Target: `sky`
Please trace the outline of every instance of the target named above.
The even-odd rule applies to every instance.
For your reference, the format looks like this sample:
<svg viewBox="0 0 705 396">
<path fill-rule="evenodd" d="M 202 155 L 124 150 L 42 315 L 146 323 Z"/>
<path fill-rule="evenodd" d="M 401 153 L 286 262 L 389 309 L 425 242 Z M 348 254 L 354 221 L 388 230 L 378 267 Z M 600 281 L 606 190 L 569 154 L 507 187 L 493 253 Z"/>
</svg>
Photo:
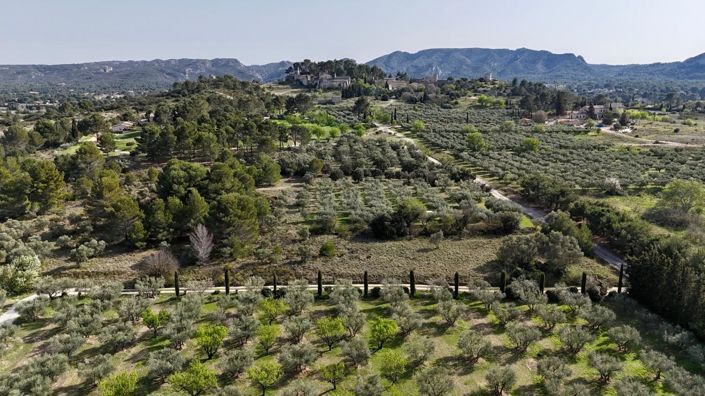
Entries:
<svg viewBox="0 0 705 396">
<path fill-rule="evenodd" d="M 484 0 L 197 0 L 0 0 L 0 64 L 55 64 L 110 60 L 139 60 L 181 58 L 236 58 L 246 64 L 259 64 L 284 60 L 351 58 L 364 62 L 397 50 L 412 52 L 428 48 L 528 48 L 581 55 L 590 63 L 622 64 L 679 61 L 705 52 L 705 35 L 702 29 L 705 6 L 704 0 Z"/>
</svg>

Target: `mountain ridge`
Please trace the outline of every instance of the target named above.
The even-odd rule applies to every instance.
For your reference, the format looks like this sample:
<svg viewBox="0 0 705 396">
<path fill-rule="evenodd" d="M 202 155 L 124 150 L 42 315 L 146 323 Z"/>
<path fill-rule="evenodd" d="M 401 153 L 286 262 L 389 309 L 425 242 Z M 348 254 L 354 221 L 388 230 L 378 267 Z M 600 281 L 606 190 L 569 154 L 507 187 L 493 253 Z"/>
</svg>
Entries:
<svg viewBox="0 0 705 396">
<path fill-rule="evenodd" d="M 441 77 L 480 77 L 486 73 L 492 73 L 495 77 L 504 79 L 516 77 L 535 79 L 544 81 L 579 80 L 589 80 L 603 78 L 626 79 L 642 78 L 646 76 L 653 78 L 679 80 L 705 80 L 705 53 L 687 59 L 683 61 L 646 64 L 612 65 L 588 63 L 582 56 L 571 53 L 555 53 L 545 50 L 535 50 L 526 48 L 510 49 L 476 48 L 433 48 L 421 50 L 413 53 L 401 51 L 396 51 L 371 60 L 366 64 L 378 66 L 389 73 L 405 72 L 415 78 L 433 74 L 437 70 L 441 71 Z"/>
<path fill-rule="evenodd" d="M 477 78 L 491 72 L 495 78 L 510 79 L 515 77 L 544 82 L 572 82 L 616 80 L 673 81 L 705 81 L 705 53 L 688 58 L 682 61 L 624 65 L 590 64 L 580 55 L 522 48 L 514 49 L 474 48 L 430 48 L 415 52 L 395 51 L 371 60 L 365 64 L 378 66 L 388 73 L 405 72 L 416 78 L 437 74 L 441 77 L 460 77 Z M 232 75 L 241 80 L 254 80 L 267 83 L 281 80 L 292 62 L 286 61 L 275 62 L 259 65 L 246 65 L 234 58 L 195 59 L 190 58 L 135 60 L 119 60 L 51 65 L 0 65 L 0 89 L 13 91 L 66 88 L 96 92 L 165 89 L 175 82 L 196 78 L 202 75 Z"/>
<path fill-rule="evenodd" d="M 70 86 L 78 89 L 97 90 L 132 90 L 165 88 L 176 82 L 195 78 L 202 75 L 232 75 L 242 80 L 256 80 L 266 82 L 276 81 L 281 78 L 292 62 L 282 61 L 259 65 L 245 65 L 235 58 L 194 59 L 188 58 L 168 59 L 109 61 L 51 65 L 0 65 L 0 86 L 5 88 L 22 87 Z"/>
</svg>

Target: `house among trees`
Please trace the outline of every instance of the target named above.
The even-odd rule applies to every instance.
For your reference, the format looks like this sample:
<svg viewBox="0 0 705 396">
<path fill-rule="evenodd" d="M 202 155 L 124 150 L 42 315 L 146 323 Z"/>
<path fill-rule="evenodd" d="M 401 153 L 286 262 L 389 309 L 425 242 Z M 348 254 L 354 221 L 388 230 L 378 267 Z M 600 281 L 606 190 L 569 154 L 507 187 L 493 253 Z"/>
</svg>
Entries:
<svg viewBox="0 0 705 396">
<path fill-rule="evenodd" d="M 394 78 L 387 78 L 389 79 L 385 79 L 385 86 L 388 90 L 392 91 L 409 87 L 409 82 L 408 82 L 404 80 L 398 80 Z"/>
<path fill-rule="evenodd" d="M 317 76 L 307 73 L 301 73 L 297 68 L 292 78 L 303 86 L 306 87 L 314 87 L 323 89 L 336 88 L 348 88 L 352 83 L 350 76 L 339 76 L 322 73 Z"/>
<path fill-rule="evenodd" d="M 111 127 L 111 131 L 117 133 L 121 133 L 132 128 L 134 126 L 134 122 L 128 121 L 123 121 L 121 122 L 116 124 Z"/>
<path fill-rule="evenodd" d="M 322 89 L 335 88 L 348 88 L 351 84 L 351 78 L 348 76 L 332 76 L 328 74 L 324 73 L 318 76 L 317 82 L 317 86 Z"/>
</svg>

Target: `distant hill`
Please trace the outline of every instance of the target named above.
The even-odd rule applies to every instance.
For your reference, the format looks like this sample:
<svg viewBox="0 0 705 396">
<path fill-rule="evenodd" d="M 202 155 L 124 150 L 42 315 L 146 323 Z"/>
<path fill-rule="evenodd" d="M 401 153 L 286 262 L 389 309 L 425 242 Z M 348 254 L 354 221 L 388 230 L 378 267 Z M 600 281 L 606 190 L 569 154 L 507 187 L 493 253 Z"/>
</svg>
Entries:
<svg viewBox="0 0 705 396">
<path fill-rule="evenodd" d="M 705 53 L 682 62 L 660 63 L 641 65 L 596 65 L 587 63 L 583 57 L 572 54 L 557 54 L 546 51 L 540 51 L 523 48 L 515 50 L 500 49 L 465 48 L 463 49 L 428 49 L 413 53 L 397 51 L 372 60 L 367 65 L 377 65 L 388 73 L 406 72 L 413 77 L 421 77 L 438 73 L 440 77 L 479 77 L 491 72 L 496 78 L 507 79 L 515 77 L 544 81 L 583 81 L 607 78 L 628 80 L 644 78 L 667 80 L 705 80 Z"/>
<path fill-rule="evenodd" d="M 461 49 L 428 49 L 413 53 L 397 51 L 368 62 L 370 66 L 378 66 L 388 73 L 406 72 L 413 77 L 422 77 L 437 74 L 441 77 L 481 77 L 487 72 L 500 79 L 523 78 L 536 81 L 571 83 L 589 81 L 626 80 L 646 82 L 680 81 L 687 85 L 692 81 L 705 82 L 705 53 L 681 62 L 661 63 L 642 65 L 600 65 L 587 63 L 583 57 L 573 54 L 560 54 L 523 48 L 515 50 L 504 49 L 465 48 Z M 0 91 L 19 91 L 53 89 L 97 92 L 160 89 L 168 88 L 173 82 L 196 78 L 202 75 L 232 75 L 241 80 L 271 82 L 284 78 L 286 70 L 293 63 L 285 61 L 261 65 L 245 65 L 233 58 L 213 59 L 179 59 L 140 61 L 111 61 L 58 65 L 0 65 Z"/>
<path fill-rule="evenodd" d="M 263 65 L 246 66 L 236 59 L 171 59 L 169 60 L 134 61 L 110 61 L 75 64 L 53 65 L 0 65 L 0 88 L 11 89 L 16 88 L 39 89 L 47 87 L 68 87 L 80 90 L 134 90 L 164 88 L 169 87 L 173 82 L 196 78 L 201 75 L 232 75 L 242 80 L 254 80 L 268 82 L 280 80 L 291 63 L 285 61 Z"/>
</svg>

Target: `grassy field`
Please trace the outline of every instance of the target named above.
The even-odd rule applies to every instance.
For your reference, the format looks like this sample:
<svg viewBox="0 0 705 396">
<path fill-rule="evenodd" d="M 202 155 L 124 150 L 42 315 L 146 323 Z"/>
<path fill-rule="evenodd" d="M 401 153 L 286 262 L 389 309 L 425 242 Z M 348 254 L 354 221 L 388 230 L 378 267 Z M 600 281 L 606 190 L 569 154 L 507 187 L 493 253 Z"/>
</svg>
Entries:
<svg viewBox="0 0 705 396">
<path fill-rule="evenodd" d="M 440 366 L 452 379 L 454 395 L 486 395 L 486 375 L 491 366 L 511 367 L 516 375 L 516 383 L 507 394 L 518 395 L 542 394 L 541 378 L 537 371 L 538 361 L 547 356 L 559 356 L 565 360 L 572 373 L 564 381 L 587 384 L 593 395 L 615 395 L 613 385 L 626 376 L 633 377 L 649 388 L 654 395 L 670 395 L 662 380 L 652 381 L 652 375 L 638 358 L 637 349 L 654 349 L 675 355 L 679 364 L 697 372 L 697 366 L 682 354 L 660 341 L 658 320 L 628 299 L 609 299 L 602 304 L 616 312 L 618 318 L 612 325 L 630 324 L 640 330 L 642 345 L 625 353 L 617 350 L 617 346 L 606 334 L 607 326 L 594 334 L 596 338 L 575 355 L 565 351 L 557 335 L 563 325 L 585 325 L 585 320 L 568 312 L 568 306 L 560 307 L 567 315 L 568 323 L 561 323 L 551 330 L 542 329 L 540 338 L 523 353 L 515 350 L 502 325 L 491 311 L 487 311 L 482 304 L 463 293 L 460 302 L 465 311 L 454 325 L 447 325 L 437 311 L 437 303 L 427 295 L 420 295 L 410 300 L 412 311 L 420 315 L 421 327 L 406 337 L 396 336 L 386 343 L 385 350 L 395 350 L 405 354 L 405 345 L 413 339 L 429 339 L 433 346 L 429 359 L 419 367 L 408 367 L 397 382 L 382 379 L 386 395 L 418 395 L 417 374 L 429 367 Z M 364 375 L 383 371 L 383 351 L 379 351 L 371 344 L 372 355 L 368 362 L 356 366 L 347 363 L 344 377 L 333 392 L 329 384 L 321 380 L 320 367 L 342 360 L 340 344 L 336 343 L 330 352 L 314 330 L 306 332 L 304 339 L 315 347 L 319 356 L 299 374 L 282 376 L 266 394 L 274 394 L 299 377 L 311 382 L 318 394 L 328 392 L 332 395 L 351 395 L 358 374 Z M 135 395 L 176 395 L 172 386 L 148 379 L 146 361 L 150 352 L 169 347 L 170 343 L 160 330 L 156 338 L 141 322 L 132 325 L 136 333 L 135 340 L 109 358 L 116 372 L 135 372 L 140 379 Z M 49 339 L 61 331 L 53 318 L 54 309 L 48 309 L 38 321 L 21 323 L 17 333 L 6 346 L 0 359 L 0 374 L 11 372 L 44 352 Z M 288 343 L 282 331 L 269 354 L 257 349 L 257 337 L 240 346 L 228 337 L 214 359 L 207 359 L 193 338 L 187 341 L 180 352 L 187 360 L 200 361 L 217 373 L 220 386 L 235 385 L 245 395 L 255 395 L 259 393 L 245 373 L 234 379 L 222 375 L 220 363 L 229 350 L 248 348 L 256 351 L 255 362 L 278 359 Z M 99 395 L 94 387 L 84 382 L 76 364 L 106 351 L 98 337 L 90 335 L 71 357 L 68 369 L 57 378 L 53 387 L 55 395 Z M 461 333 L 469 329 L 476 331 L 491 343 L 492 352 L 472 367 L 460 355 L 458 340 Z M 215 317 L 222 294 L 199 297 L 204 299 L 193 327 L 207 323 L 229 323 L 239 312 L 233 308 L 228 308 Z M 588 365 L 587 357 L 591 351 L 604 352 L 619 358 L 623 368 L 616 373 L 609 384 L 599 383 L 597 371 Z M 375 317 L 390 317 L 390 306 L 379 298 L 358 302 L 358 309 L 365 315 L 366 323 L 359 334 L 365 340 L 371 340 L 370 325 Z M 324 298 L 302 314 L 314 320 L 336 314 L 336 307 Z M 154 310 L 173 310 L 178 299 L 163 296 L 149 302 Z M 538 328 L 541 322 L 529 312 L 527 306 L 520 306 L 522 314 L 515 321 Z M 101 320 L 105 326 L 119 321 L 118 309 L 110 308 L 103 312 Z M 285 315 L 280 315 L 273 323 L 279 330 Z M 88 299 L 73 300 L 71 304 L 86 304 Z M 134 297 L 123 297 L 124 302 Z"/>
</svg>

